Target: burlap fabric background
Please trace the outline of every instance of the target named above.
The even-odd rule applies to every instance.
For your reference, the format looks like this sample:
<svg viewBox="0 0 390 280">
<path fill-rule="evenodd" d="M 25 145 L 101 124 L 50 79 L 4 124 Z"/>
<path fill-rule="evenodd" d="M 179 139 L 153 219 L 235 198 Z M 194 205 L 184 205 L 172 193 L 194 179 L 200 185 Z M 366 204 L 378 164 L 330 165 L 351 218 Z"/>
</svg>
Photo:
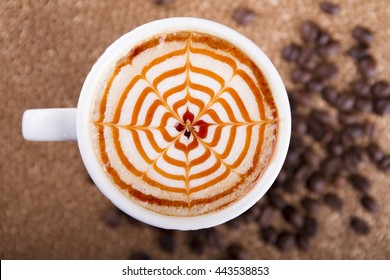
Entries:
<svg viewBox="0 0 390 280">
<path fill-rule="evenodd" d="M 227 0 L 206 1 L 194 0 L 177 0 L 168 5 L 157 6 L 150 0 L 86 1 L 41 1 L 1 0 L 0 5 L 0 92 L 1 96 L 0 117 L 0 257 L 4 259 L 86 259 L 126 259 L 132 251 L 141 249 L 149 252 L 153 258 L 174 259 L 222 258 L 224 252 L 208 249 L 200 256 L 190 252 L 187 245 L 187 233 L 177 233 L 178 248 L 174 254 L 166 254 L 158 248 L 156 240 L 158 230 L 148 226 L 139 226 L 126 222 L 114 229 L 107 227 L 102 218 L 113 205 L 89 182 L 75 142 L 59 143 L 25 142 L 21 135 L 21 119 L 23 111 L 28 108 L 61 107 L 75 107 L 84 80 L 91 66 L 108 45 L 122 34 L 148 21 L 175 16 L 192 16 L 215 20 L 238 30 L 259 45 L 276 65 L 285 81 L 289 85 L 289 65 L 280 59 L 281 49 L 287 42 L 299 40 L 297 31 L 303 19 L 315 19 L 347 48 L 354 44 L 349 32 L 357 23 L 369 26 L 375 33 L 375 40 L 372 45 L 372 52 L 379 63 L 379 77 L 390 80 L 390 4 L 388 0 L 368 1 L 342 1 L 340 15 L 332 16 L 320 12 L 317 1 L 305 0 L 296 1 L 278 0 L 261 1 Z M 342 213 L 334 213 L 324 206 L 319 215 L 321 233 L 313 240 L 309 252 L 301 252 L 296 249 L 283 253 L 264 243 L 259 237 L 257 224 L 251 223 L 233 231 L 224 226 L 216 228 L 224 234 L 225 243 L 238 242 L 248 249 L 249 257 L 255 259 L 324 259 L 355 259 L 390 258 L 390 176 L 379 172 L 373 166 L 367 165 L 360 168 L 373 182 L 373 193 L 382 207 L 376 215 L 366 214 L 358 204 L 356 193 L 349 188 L 337 192 L 346 201 Z M 373 229 L 369 237 L 361 237 L 352 233 L 348 227 L 349 217 L 353 212 L 367 219 Z M 248 26 L 239 26 L 232 18 L 233 9 L 240 6 L 248 7 L 256 11 L 257 17 Z M 379 144 L 386 152 L 390 153 L 390 133 L 387 127 L 390 122 L 390 116 L 380 119 L 374 117 L 379 131 Z M 343 65 L 336 83 L 352 79 L 356 72 L 351 58 L 340 58 L 339 65 Z"/>
</svg>

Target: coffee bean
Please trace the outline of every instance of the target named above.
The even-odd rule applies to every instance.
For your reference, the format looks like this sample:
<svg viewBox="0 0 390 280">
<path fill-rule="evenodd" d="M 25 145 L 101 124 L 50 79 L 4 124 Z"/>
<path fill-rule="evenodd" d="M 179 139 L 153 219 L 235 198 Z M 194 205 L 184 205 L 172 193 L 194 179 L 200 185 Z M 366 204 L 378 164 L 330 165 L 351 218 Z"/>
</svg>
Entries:
<svg viewBox="0 0 390 280">
<path fill-rule="evenodd" d="M 217 230 L 213 229 L 209 229 L 205 234 L 205 239 L 208 245 L 212 248 L 218 249 L 222 249 L 224 244 L 224 239 L 222 233 Z"/>
<path fill-rule="evenodd" d="M 296 62 L 298 59 L 301 51 L 301 47 L 298 45 L 294 43 L 292 43 L 283 48 L 282 55 L 283 58 L 287 61 L 292 62 Z"/>
<path fill-rule="evenodd" d="M 310 216 L 305 216 L 304 220 L 304 224 L 302 229 L 302 233 L 306 236 L 309 237 L 313 237 L 317 235 L 318 231 L 318 224 L 317 220 Z"/>
<path fill-rule="evenodd" d="M 363 75 L 367 79 L 375 77 L 377 74 L 376 63 L 374 59 L 370 56 L 367 56 L 358 60 L 358 70 L 362 76 Z"/>
<path fill-rule="evenodd" d="M 331 39 L 328 33 L 323 30 L 319 30 L 318 36 L 316 42 L 319 46 L 321 46 L 325 45 L 330 42 Z"/>
<path fill-rule="evenodd" d="M 350 220 L 350 225 L 351 227 L 355 232 L 356 233 L 360 235 L 365 235 L 369 234 L 370 230 L 370 228 L 367 222 L 359 217 L 353 216 Z"/>
<path fill-rule="evenodd" d="M 309 247 L 309 238 L 305 235 L 300 233 L 296 235 L 296 244 L 298 249 L 302 251 L 308 251 Z"/>
<path fill-rule="evenodd" d="M 356 80 L 351 83 L 351 86 L 355 94 L 362 97 L 369 97 L 370 95 L 370 90 L 372 90 L 365 80 L 361 79 L 357 80 Z"/>
<path fill-rule="evenodd" d="M 320 29 L 317 24 L 312 21 L 305 21 L 301 26 L 301 38 L 306 42 L 313 43 L 317 40 L 320 30 Z"/>
<path fill-rule="evenodd" d="M 291 73 L 291 80 L 295 83 L 299 84 L 303 84 L 308 82 L 311 80 L 312 76 L 312 74 L 308 71 L 299 68 L 295 68 Z"/>
<path fill-rule="evenodd" d="M 309 107 L 312 106 L 313 100 L 312 102 L 312 97 L 308 92 L 301 90 L 292 90 L 287 92 L 291 100 L 305 107 Z"/>
<path fill-rule="evenodd" d="M 232 260 L 246 260 L 248 259 L 248 255 L 246 251 L 240 244 L 234 243 L 232 244 L 230 244 L 227 248 L 228 258 Z"/>
<path fill-rule="evenodd" d="M 342 168 L 342 160 L 339 158 L 341 157 L 329 157 L 325 159 L 324 160 L 321 165 L 321 171 L 324 176 L 329 179 L 333 179 L 334 177 L 338 175 Z"/>
<path fill-rule="evenodd" d="M 335 211 L 339 211 L 342 209 L 343 203 L 343 202 L 336 194 L 332 193 L 328 193 L 324 195 L 323 199 L 325 204 L 330 207 L 330 209 Z"/>
<path fill-rule="evenodd" d="M 340 44 L 336 41 L 330 40 L 325 44 L 321 46 L 319 46 L 317 52 L 318 50 L 319 55 L 324 58 L 328 58 L 338 53 L 339 53 L 340 49 L 341 49 Z"/>
<path fill-rule="evenodd" d="M 307 131 L 307 123 L 305 118 L 298 116 L 294 118 L 294 121 L 292 125 L 292 130 L 300 135 L 305 134 Z"/>
<path fill-rule="evenodd" d="M 314 79 L 312 80 L 311 80 L 305 85 L 307 90 L 309 91 L 316 92 L 321 92 L 323 90 L 324 86 L 319 80 Z"/>
<path fill-rule="evenodd" d="M 376 136 L 377 132 L 376 134 L 376 129 L 374 123 L 368 120 L 366 120 L 364 124 L 365 128 L 365 133 L 369 141 L 370 139 L 370 141 Z"/>
<path fill-rule="evenodd" d="M 309 178 L 307 182 L 307 188 L 311 191 L 319 193 L 320 192 L 325 188 L 325 180 L 322 174 L 318 172 L 314 172 Z"/>
<path fill-rule="evenodd" d="M 267 194 L 269 201 L 271 205 L 272 206 L 277 209 L 283 209 L 286 203 L 285 202 L 283 198 L 278 194 L 274 192 L 268 192 Z"/>
<path fill-rule="evenodd" d="M 295 182 L 293 190 L 296 191 L 299 187 L 299 182 L 303 182 L 307 180 L 309 176 L 313 173 L 313 169 L 311 166 L 304 164 L 297 168 L 297 170 L 294 175 L 295 180 L 291 180 L 290 183 L 290 187 L 289 185 L 288 188 L 292 188 L 291 184 L 292 184 L 291 182 Z"/>
<path fill-rule="evenodd" d="M 161 230 L 158 238 L 159 242 L 159 245 L 162 250 L 168 253 L 173 253 L 176 249 L 175 231 L 165 230 Z"/>
<path fill-rule="evenodd" d="M 346 93 L 339 95 L 336 101 L 335 105 L 337 108 L 338 109 L 342 111 L 351 111 L 353 108 L 355 103 L 355 99 L 353 95 Z"/>
<path fill-rule="evenodd" d="M 344 125 L 351 125 L 357 123 L 359 119 L 357 114 L 353 112 L 339 112 L 338 117 L 339 122 Z"/>
<path fill-rule="evenodd" d="M 361 59 L 369 56 L 369 50 L 368 45 L 360 43 L 361 44 L 356 45 L 352 47 L 346 52 L 347 54 L 348 55 L 356 59 Z"/>
<path fill-rule="evenodd" d="M 368 44 L 373 40 L 374 36 L 372 32 L 367 28 L 360 26 L 356 26 L 352 31 L 352 35 L 357 41 Z"/>
<path fill-rule="evenodd" d="M 367 147 L 367 151 L 372 161 L 376 162 L 377 163 L 381 161 L 384 157 L 384 154 L 377 144 L 373 143 L 370 143 Z"/>
<path fill-rule="evenodd" d="M 339 188 L 343 188 L 347 185 L 348 181 L 346 177 L 343 175 L 339 175 L 335 177 L 332 182 L 335 187 Z"/>
<path fill-rule="evenodd" d="M 154 0 L 154 3 L 157 5 L 162 5 L 171 3 L 173 0 Z"/>
<path fill-rule="evenodd" d="M 199 255 L 203 253 L 204 251 L 204 242 L 202 236 L 199 234 L 194 234 L 190 239 L 189 243 L 189 247 L 192 253 L 198 254 Z"/>
<path fill-rule="evenodd" d="M 280 234 L 279 232 L 276 243 L 277 248 L 281 250 L 281 251 L 285 251 L 289 250 L 294 246 L 295 242 L 295 236 L 291 233 L 286 231 L 282 231 Z"/>
<path fill-rule="evenodd" d="M 314 169 L 318 168 L 320 166 L 321 160 L 321 156 L 316 152 L 314 150 L 310 148 L 305 151 L 302 156 L 304 161 L 305 162 Z"/>
<path fill-rule="evenodd" d="M 353 187 L 363 193 L 368 193 L 371 187 L 371 184 L 369 180 L 365 177 L 359 174 L 355 173 L 349 176 L 349 180 Z"/>
<path fill-rule="evenodd" d="M 320 58 L 313 47 L 306 45 L 307 46 L 303 46 L 300 52 L 299 56 L 297 60 L 297 64 L 303 69 L 308 70 L 314 70 L 320 60 Z"/>
<path fill-rule="evenodd" d="M 105 224 L 109 227 L 114 228 L 118 227 L 121 224 L 122 220 L 122 216 L 119 210 L 120 209 L 115 208 L 111 208 L 113 209 L 109 209 L 105 214 L 104 219 Z"/>
<path fill-rule="evenodd" d="M 278 185 L 282 185 L 286 180 L 288 176 L 288 172 L 284 169 L 282 169 L 278 175 L 278 176 L 275 182 L 277 186 Z"/>
<path fill-rule="evenodd" d="M 390 97 L 390 86 L 387 81 L 382 80 L 374 83 L 371 87 L 371 91 L 372 95 L 376 98 L 379 98 Z"/>
<path fill-rule="evenodd" d="M 390 155 L 385 156 L 381 161 L 380 161 L 378 166 L 379 166 L 380 169 L 385 172 L 389 172 L 390 170 Z"/>
<path fill-rule="evenodd" d="M 328 143 L 326 147 L 327 151 L 328 152 L 330 156 L 339 156 L 343 154 L 344 150 L 343 146 L 341 144 L 334 141 L 332 141 Z"/>
<path fill-rule="evenodd" d="M 322 92 L 322 98 L 329 103 L 329 104 L 334 106 L 335 105 L 340 94 L 339 93 L 334 87 L 330 86 L 325 86 Z"/>
<path fill-rule="evenodd" d="M 136 252 L 132 252 L 129 257 L 129 260 L 151 260 L 151 258 L 149 254 L 143 251 L 134 251 Z"/>
<path fill-rule="evenodd" d="M 262 228 L 260 232 L 262 239 L 267 243 L 271 244 L 275 244 L 277 240 L 278 236 L 278 234 L 276 230 L 273 226 L 269 226 Z"/>
<path fill-rule="evenodd" d="M 297 228 L 301 228 L 302 227 L 304 223 L 304 219 L 303 217 L 296 208 L 291 205 L 287 205 L 283 208 L 282 212 L 284 219 L 295 227 Z"/>
<path fill-rule="evenodd" d="M 261 226 L 265 227 L 269 226 L 272 220 L 272 219 L 274 212 L 274 210 L 269 206 L 267 205 L 262 208 L 261 207 L 261 212 L 259 218 L 259 219 Z"/>
<path fill-rule="evenodd" d="M 309 118 L 308 121 L 308 132 L 311 137 L 315 140 L 317 141 L 321 141 L 324 138 L 327 131 L 325 125 L 318 120 L 313 118 Z"/>
<path fill-rule="evenodd" d="M 233 14 L 233 18 L 238 24 L 242 25 L 246 25 L 248 24 L 256 18 L 256 15 L 254 11 L 248 8 L 242 7 L 240 7 L 236 9 Z"/>
<path fill-rule="evenodd" d="M 306 196 L 301 200 L 301 204 L 302 206 L 308 214 L 313 215 L 317 214 L 319 211 L 321 206 L 320 202 L 316 199 L 311 198 Z"/>
<path fill-rule="evenodd" d="M 338 70 L 336 66 L 334 64 L 330 63 L 323 63 L 319 65 L 318 65 L 315 70 L 315 74 L 318 79 L 322 81 L 334 79 L 337 75 L 338 74 Z"/>
<path fill-rule="evenodd" d="M 361 111 L 359 112 L 369 113 L 373 112 L 373 103 L 371 99 L 363 97 L 358 97 L 355 102 L 355 106 L 354 106 L 356 110 Z"/>
<path fill-rule="evenodd" d="M 363 207 L 367 210 L 371 212 L 377 212 L 379 209 L 379 207 L 376 201 L 371 196 L 365 195 L 361 198 L 361 203 Z"/>
<path fill-rule="evenodd" d="M 237 229 L 241 227 L 241 226 L 244 222 L 244 221 L 241 217 L 241 216 L 238 217 L 233 219 L 226 223 L 227 227 L 230 229 Z"/>
<path fill-rule="evenodd" d="M 363 124 L 355 123 L 344 128 L 344 129 L 343 133 L 347 134 L 349 138 L 349 139 L 354 140 L 361 138 L 365 135 L 366 129 L 365 131 L 365 127 Z"/>
<path fill-rule="evenodd" d="M 343 158 L 343 159 L 345 166 L 349 171 L 353 172 L 357 171 L 357 169 L 361 159 L 360 160 L 359 150 L 353 147 L 351 148 L 350 148 L 344 153 Z"/>
<path fill-rule="evenodd" d="M 382 116 L 390 113 L 390 97 L 386 97 L 388 98 L 379 98 L 374 100 L 374 109 L 376 113 Z"/>
<path fill-rule="evenodd" d="M 332 122 L 332 117 L 327 111 L 318 109 L 312 109 L 309 114 L 308 117 L 311 118 L 318 120 L 320 123 L 328 125 L 329 124 Z"/>
<path fill-rule="evenodd" d="M 320 9 L 324 12 L 332 15 L 337 14 L 340 12 L 340 8 L 339 5 L 332 3 L 328 1 L 322 1 L 320 4 Z"/>
</svg>

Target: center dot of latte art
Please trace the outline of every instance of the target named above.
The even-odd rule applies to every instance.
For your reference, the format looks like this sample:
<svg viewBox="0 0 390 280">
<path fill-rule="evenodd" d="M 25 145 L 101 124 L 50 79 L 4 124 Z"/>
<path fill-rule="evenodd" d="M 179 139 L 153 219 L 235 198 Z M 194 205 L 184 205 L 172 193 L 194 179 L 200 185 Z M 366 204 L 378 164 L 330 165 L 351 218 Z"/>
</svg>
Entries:
<svg viewBox="0 0 390 280">
<path fill-rule="evenodd" d="M 185 113 L 184 113 L 182 118 L 182 122 L 177 122 L 175 126 L 176 130 L 180 132 L 184 131 L 185 130 L 184 134 L 187 138 L 188 140 L 190 137 L 192 132 L 196 133 L 202 139 L 207 137 L 208 128 L 209 124 L 202 120 L 196 121 L 198 122 L 193 123 L 194 119 L 194 115 L 190 112 L 188 108 L 187 109 Z"/>
<path fill-rule="evenodd" d="M 128 198 L 140 206 L 163 215 L 176 216 L 198 216 L 217 211 L 226 207 L 248 194 L 263 174 L 273 156 L 277 142 L 278 114 L 267 80 L 257 66 L 239 49 L 223 39 L 201 33 L 184 31 L 155 36 L 137 46 L 118 62 L 103 80 L 108 82 L 95 94 L 90 123 L 91 140 L 103 170 L 112 183 Z"/>
</svg>

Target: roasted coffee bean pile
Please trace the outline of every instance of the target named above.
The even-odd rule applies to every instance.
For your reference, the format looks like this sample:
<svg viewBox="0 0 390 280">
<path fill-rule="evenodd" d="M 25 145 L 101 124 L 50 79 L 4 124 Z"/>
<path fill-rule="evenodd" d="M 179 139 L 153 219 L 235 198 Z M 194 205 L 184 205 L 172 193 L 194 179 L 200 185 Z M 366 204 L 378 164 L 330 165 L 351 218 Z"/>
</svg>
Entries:
<svg viewBox="0 0 390 280">
<path fill-rule="evenodd" d="M 338 41 L 316 23 L 312 21 L 304 21 L 300 28 L 301 44 L 291 43 L 283 48 L 282 53 L 284 60 L 294 65 L 289 76 L 294 86 L 287 90 L 290 98 L 293 128 L 289 151 L 284 166 L 275 182 L 262 200 L 242 215 L 222 225 L 230 230 L 235 230 L 249 223 L 256 223 L 259 228 L 259 238 L 281 251 L 286 251 L 295 247 L 303 251 L 309 250 L 311 240 L 316 237 L 320 229 L 319 222 L 316 217 L 323 206 L 331 211 L 342 212 L 344 203 L 339 194 L 343 188 L 351 188 L 356 191 L 359 202 L 364 210 L 373 213 L 379 211 L 380 207 L 371 193 L 373 186 L 368 178 L 358 171 L 362 162 L 373 164 L 381 171 L 390 172 L 390 155 L 385 154 L 375 142 L 376 137 L 374 124 L 368 120 L 367 115 L 374 114 L 381 116 L 390 113 L 390 87 L 388 82 L 383 80 L 375 80 L 378 74 L 376 66 L 377 62 L 370 52 L 370 44 L 374 39 L 373 33 L 367 27 L 357 26 L 350 32 L 356 44 L 345 52 Z M 220 259 L 247 259 L 251 257 L 239 242 L 227 243 L 218 227 L 185 233 L 187 248 L 195 255 L 202 255 L 205 251 L 211 249 L 220 252 Z M 338 68 L 334 62 L 337 56 L 348 56 L 354 60 L 359 76 L 344 85 L 341 90 L 332 84 L 338 75 Z M 156 242 L 162 251 L 169 254 L 178 251 L 177 232 L 173 231 L 156 229 Z M 351 231 L 359 235 L 368 235 L 372 227 L 361 217 L 351 214 L 348 223 Z M 123 219 L 128 219 L 134 225 L 141 225 L 118 210 L 110 209 L 103 218 L 108 227 L 118 227 Z M 238 25 L 247 25 L 257 16 L 251 9 L 239 7 L 231 15 Z M 327 14 L 335 16 L 340 12 L 340 7 L 330 2 L 322 1 L 319 8 Z M 129 259 L 152 259 L 150 255 L 143 251 L 135 251 L 130 254 Z M 315 99 L 323 99 L 327 105 L 323 108 L 315 108 Z M 292 204 L 286 201 L 287 196 L 296 196 L 298 203 Z M 276 216 L 282 217 L 283 221 L 282 225 L 274 223 Z M 154 1 L 158 4 L 164 4 L 171 1 Z"/>
</svg>

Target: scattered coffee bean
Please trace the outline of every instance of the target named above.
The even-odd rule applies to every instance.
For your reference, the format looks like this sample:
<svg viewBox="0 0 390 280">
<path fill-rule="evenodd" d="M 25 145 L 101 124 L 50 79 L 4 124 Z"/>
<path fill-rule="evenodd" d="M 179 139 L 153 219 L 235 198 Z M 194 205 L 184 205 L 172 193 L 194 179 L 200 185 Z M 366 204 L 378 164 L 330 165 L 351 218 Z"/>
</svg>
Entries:
<svg viewBox="0 0 390 280">
<path fill-rule="evenodd" d="M 319 30 L 318 36 L 316 42 L 319 46 L 321 46 L 325 45 L 330 42 L 331 39 L 328 33 L 323 30 Z"/>
<path fill-rule="evenodd" d="M 386 97 L 388 98 L 379 98 L 374 101 L 374 109 L 376 113 L 382 116 L 390 113 L 390 97 Z"/>
<path fill-rule="evenodd" d="M 354 112 L 339 112 L 338 117 L 339 122 L 344 125 L 351 125 L 357 123 L 359 119 L 357 114 Z"/>
<path fill-rule="evenodd" d="M 311 80 L 307 83 L 306 84 L 306 89 L 313 92 L 321 92 L 323 90 L 324 86 L 319 80 L 313 79 Z"/>
<path fill-rule="evenodd" d="M 289 96 L 291 99 L 293 101 L 300 105 L 307 107 L 310 107 L 312 104 L 313 103 L 311 95 L 307 92 L 302 90 L 291 90 L 293 91 L 288 91 Z"/>
<path fill-rule="evenodd" d="M 159 236 L 159 242 L 160 248 L 164 251 L 168 253 L 173 253 L 176 249 L 175 231 L 165 230 L 161 230 Z"/>
<path fill-rule="evenodd" d="M 340 94 L 339 93 L 333 86 L 325 86 L 322 92 L 322 98 L 326 101 L 331 105 L 335 106 L 335 105 Z"/>
<path fill-rule="evenodd" d="M 189 243 L 189 247 L 192 253 L 198 254 L 199 255 L 203 253 L 204 251 L 204 242 L 202 237 L 201 234 L 194 234 L 190 239 Z"/>
<path fill-rule="evenodd" d="M 301 38 L 306 42 L 313 43 L 317 40 L 320 30 L 320 29 L 317 24 L 311 21 L 305 21 L 301 26 Z"/>
<path fill-rule="evenodd" d="M 367 210 L 371 212 L 377 212 L 379 209 L 379 207 L 376 201 L 371 196 L 365 195 L 361 198 L 361 203 L 363 207 Z"/>
<path fill-rule="evenodd" d="M 301 47 L 298 45 L 294 43 L 291 43 L 291 44 L 285 47 L 282 52 L 282 57 L 286 60 L 290 62 L 296 62 L 298 59 L 301 51 Z"/>
<path fill-rule="evenodd" d="M 105 224 L 109 227 L 114 228 L 118 227 L 121 224 L 122 220 L 122 216 L 119 210 L 120 209 L 115 208 L 111 208 L 113 209 L 109 209 L 105 214 L 104 219 Z"/>
<path fill-rule="evenodd" d="M 328 157 L 322 162 L 321 167 L 321 171 L 324 176 L 329 179 L 332 179 L 338 175 L 342 168 L 342 161 L 340 157 Z"/>
<path fill-rule="evenodd" d="M 368 193 L 371 187 L 371 184 L 369 180 L 365 177 L 359 174 L 355 174 L 357 173 L 353 174 L 352 174 L 349 176 L 349 180 L 353 187 L 363 193 Z"/>
<path fill-rule="evenodd" d="M 360 235 L 365 235 L 369 234 L 370 230 L 370 228 L 367 222 L 359 217 L 353 216 L 350 220 L 350 225 L 355 232 L 356 233 Z"/>
<path fill-rule="evenodd" d="M 343 158 L 344 163 L 347 170 L 351 172 L 356 172 L 358 168 L 358 166 L 361 160 L 358 150 L 352 147 L 353 148 L 350 148 L 344 153 Z"/>
<path fill-rule="evenodd" d="M 315 70 L 315 74 L 318 79 L 322 81 L 334 79 L 337 75 L 338 74 L 338 70 L 336 66 L 334 64 L 330 63 L 323 63 L 319 65 L 318 65 L 316 69 Z"/>
<path fill-rule="evenodd" d="M 300 214 L 296 208 L 291 205 L 287 205 L 283 208 L 282 212 L 283 216 L 286 221 L 290 223 L 297 228 L 301 228 L 302 227 L 304 223 L 304 219 L 302 215 Z"/>
<path fill-rule="evenodd" d="M 332 141 L 328 143 L 326 149 L 330 156 L 339 156 L 343 154 L 344 150 L 343 146 L 341 144 L 334 141 Z"/>
<path fill-rule="evenodd" d="M 261 235 L 261 236 L 265 242 L 271 244 L 275 244 L 277 240 L 278 236 L 278 234 L 276 230 L 273 226 L 268 226 L 263 228 L 262 228 L 260 233 Z"/>
<path fill-rule="evenodd" d="M 282 169 L 278 175 L 278 176 L 275 183 L 277 184 L 281 184 L 280 185 L 284 183 L 286 180 L 288 176 L 288 174 L 286 170 L 284 169 Z"/>
<path fill-rule="evenodd" d="M 235 218 L 231 220 L 227 223 L 226 224 L 228 228 L 233 229 L 239 229 L 244 222 L 240 215 L 239 217 Z"/>
<path fill-rule="evenodd" d="M 205 239 L 208 245 L 212 248 L 218 249 L 222 249 L 224 245 L 224 239 L 222 233 L 217 230 L 213 229 L 209 229 L 205 234 Z"/>
<path fill-rule="evenodd" d="M 359 72 L 366 78 L 368 79 L 370 78 L 374 78 L 377 74 L 376 63 L 374 59 L 370 56 L 366 56 L 366 57 L 359 59 L 357 64 Z"/>
<path fill-rule="evenodd" d="M 339 5 L 332 3 L 328 1 L 322 1 L 320 4 L 320 9 L 324 12 L 332 15 L 337 14 L 340 12 L 340 8 Z"/>
<path fill-rule="evenodd" d="M 318 52 L 320 56 L 324 58 L 328 58 L 338 53 L 339 53 L 341 48 L 339 43 L 336 41 L 330 40 L 329 42 L 323 45 L 318 47 Z"/>
<path fill-rule="evenodd" d="M 280 234 L 279 232 L 276 243 L 277 248 L 281 250 L 282 251 L 286 251 L 290 249 L 294 246 L 295 242 L 295 236 L 291 233 L 286 231 L 282 231 Z"/>
<path fill-rule="evenodd" d="M 325 204 L 331 208 L 331 210 L 338 211 L 342 210 L 343 202 L 336 194 L 332 193 L 328 193 L 324 195 L 323 199 Z"/>
<path fill-rule="evenodd" d="M 322 160 L 320 155 L 312 149 L 307 149 L 303 154 L 302 156 L 304 161 L 305 162 L 311 167 L 314 169 L 318 168 L 320 166 L 321 160 Z"/>
<path fill-rule="evenodd" d="M 234 243 L 232 244 L 230 244 L 227 249 L 228 257 L 229 259 L 234 260 L 246 260 L 248 259 L 248 255 L 246 251 L 240 244 Z"/>
<path fill-rule="evenodd" d="M 313 215 L 317 214 L 319 211 L 321 207 L 321 206 L 320 202 L 316 199 L 314 199 L 309 197 L 305 197 L 301 200 L 301 204 L 308 214 Z"/>
<path fill-rule="evenodd" d="M 151 258 L 149 254 L 143 251 L 134 251 L 136 252 L 132 252 L 129 257 L 129 260 L 151 260 Z"/>
<path fill-rule="evenodd" d="M 300 67 L 306 70 L 314 70 L 318 63 L 320 59 L 315 50 L 313 47 L 306 45 L 307 46 L 303 46 L 301 50 L 298 58 L 297 63 Z"/>
<path fill-rule="evenodd" d="M 308 117 L 311 118 L 318 120 L 320 123 L 325 124 L 329 124 L 332 122 L 332 118 L 330 114 L 327 111 L 318 109 L 312 109 L 309 114 Z"/>
<path fill-rule="evenodd" d="M 351 83 L 351 86 L 355 94 L 362 97 L 369 97 L 370 95 L 370 90 L 372 90 L 365 80 L 361 79 L 357 80 L 356 80 Z"/>
<path fill-rule="evenodd" d="M 304 164 L 297 169 L 294 175 L 294 179 L 296 180 L 291 180 L 291 182 L 286 182 L 286 186 L 285 187 L 286 191 L 292 190 L 289 192 L 293 192 L 298 190 L 300 185 L 300 182 L 303 182 L 307 180 L 309 176 L 313 173 L 313 169 L 311 166 Z M 293 182 L 295 183 L 290 183 Z"/>
<path fill-rule="evenodd" d="M 389 172 L 390 170 L 390 155 L 385 156 L 381 161 L 380 161 L 378 166 L 379 166 L 380 169 L 385 172 Z"/>
<path fill-rule="evenodd" d="M 293 127 L 292 128 L 293 132 L 295 132 L 299 134 L 305 134 L 307 131 L 307 123 L 305 118 L 296 116 L 294 119 Z"/>
<path fill-rule="evenodd" d="M 171 3 L 173 0 L 154 0 L 154 3 L 157 5 L 162 5 Z"/>
<path fill-rule="evenodd" d="M 361 59 L 369 56 L 369 50 L 368 45 L 364 44 L 359 44 L 350 48 L 347 52 L 348 55 L 356 59 Z"/>
<path fill-rule="evenodd" d="M 274 211 L 270 206 L 266 205 L 261 210 L 260 216 L 259 219 L 261 226 L 265 227 L 269 226 L 273 216 L 274 212 Z"/>
<path fill-rule="evenodd" d="M 309 239 L 306 235 L 299 233 L 296 237 L 296 244 L 298 249 L 302 251 L 308 251 L 309 247 Z"/>
<path fill-rule="evenodd" d="M 299 68 L 295 68 L 291 73 L 291 80 L 295 83 L 302 84 L 306 83 L 310 81 L 312 77 L 312 74 L 308 71 Z"/>
<path fill-rule="evenodd" d="M 390 97 L 390 86 L 387 81 L 382 80 L 374 83 L 371 87 L 371 91 L 372 95 L 376 98 L 381 98 Z"/>
<path fill-rule="evenodd" d="M 374 163 L 378 163 L 384 158 L 384 154 L 377 144 L 373 143 L 370 143 L 367 147 L 367 151 L 372 161 L 376 162 Z"/>
<path fill-rule="evenodd" d="M 344 132 L 347 136 L 348 134 L 349 139 L 354 140 L 361 138 L 365 135 L 365 126 L 362 124 L 358 123 L 354 123 L 344 128 L 343 134 Z"/>
<path fill-rule="evenodd" d="M 374 37 L 372 32 L 367 28 L 360 26 L 356 26 L 352 31 L 352 35 L 357 41 L 368 44 L 372 41 Z"/>
<path fill-rule="evenodd" d="M 318 193 L 322 191 L 325 187 L 325 180 L 322 174 L 318 172 L 314 172 L 310 177 L 307 182 L 307 186 L 310 191 L 316 192 Z"/>
<path fill-rule="evenodd" d="M 285 202 L 283 198 L 278 194 L 274 192 L 268 192 L 267 194 L 269 201 L 271 205 L 272 206 L 277 209 L 283 209 L 286 203 Z"/>
<path fill-rule="evenodd" d="M 354 106 L 356 110 L 361 111 L 359 112 L 369 113 L 373 112 L 373 103 L 371 99 L 363 97 L 358 97 L 355 102 L 355 106 Z"/>
<path fill-rule="evenodd" d="M 242 7 L 240 7 L 236 9 L 233 14 L 233 18 L 238 24 L 242 25 L 246 25 L 248 24 L 256 18 L 256 15 L 254 11 L 248 8 Z"/>
<path fill-rule="evenodd" d="M 319 141 L 323 140 L 323 139 L 325 136 L 327 131 L 323 123 L 322 123 L 318 120 L 313 118 L 309 118 L 308 121 L 308 132 L 309 134 L 314 140 Z"/>
<path fill-rule="evenodd" d="M 348 182 L 347 178 L 343 175 L 339 175 L 335 177 L 332 182 L 335 187 L 340 188 L 344 188 L 348 183 Z"/>
<path fill-rule="evenodd" d="M 318 231 L 318 224 L 317 220 L 310 216 L 305 216 L 304 220 L 304 224 L 302 229 L 302 233 L 306 236 L 309 237 L 313 237 L 317 235 Z"/>
<path fill-rule="evenodd" d="M 351 111 L 353 108 L 355 103 L 355 99 L 353 95 L 346 93 L 339 95 L 336 101 L 335 105 L 337 108 L 338 109 L 342 111 Z"/>
</svg>

